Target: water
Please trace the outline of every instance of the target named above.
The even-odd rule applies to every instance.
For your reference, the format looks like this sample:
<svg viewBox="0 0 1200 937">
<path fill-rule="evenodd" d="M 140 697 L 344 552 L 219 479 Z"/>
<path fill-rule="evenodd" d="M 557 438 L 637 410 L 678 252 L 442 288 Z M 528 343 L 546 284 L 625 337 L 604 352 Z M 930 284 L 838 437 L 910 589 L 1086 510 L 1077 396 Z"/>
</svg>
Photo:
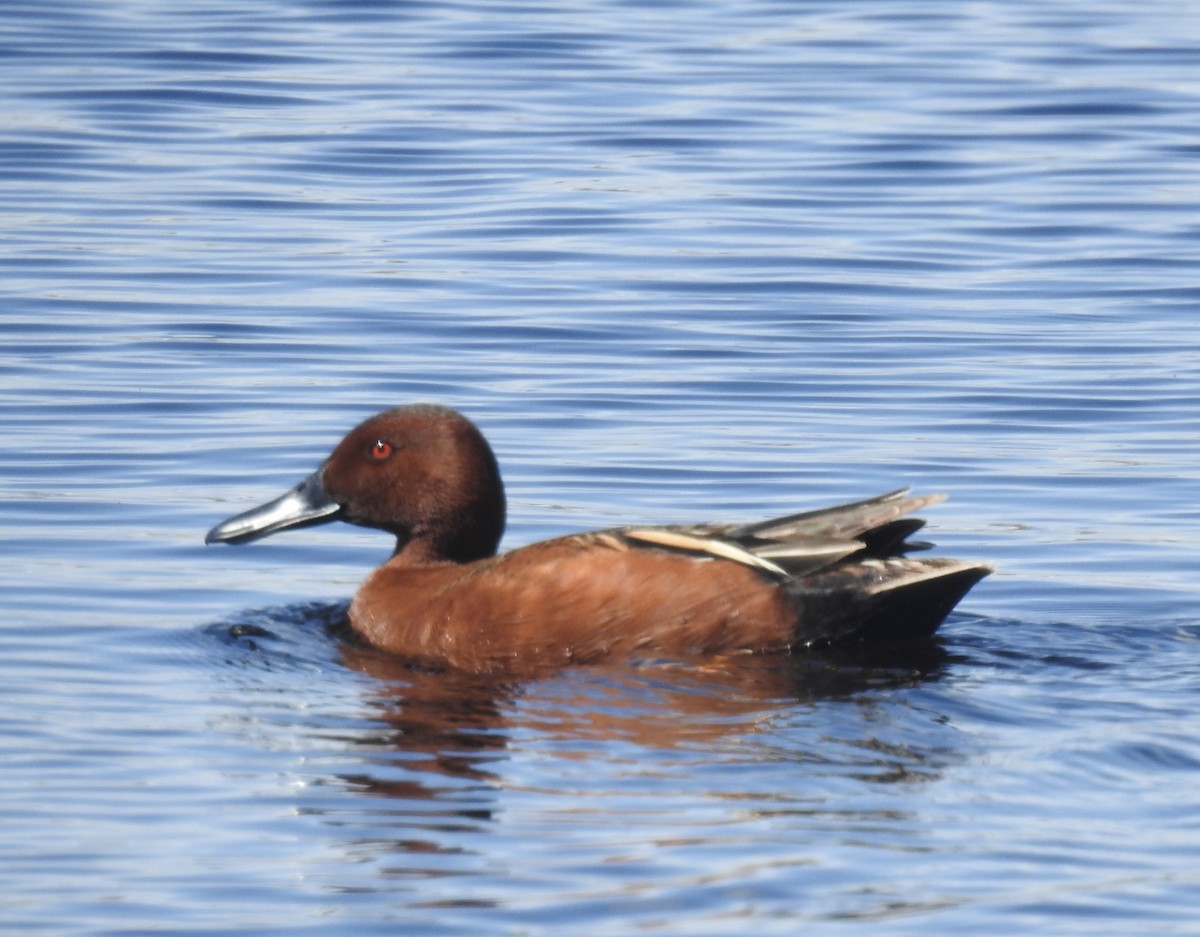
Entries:
<svg viewBox="0 0 1200 937">
<path fill-rule="evenodd" d="M 56 2 L 0 5 L 0 326 L 2 330 L 0 642 L 0 930 L 17 934 L 782 934 L 1200 934 L 1197 519 L 1200 15 L 1191 5 L 838 3 L 506 5 L 252 2 L 226 5 Z M 203 548 L 212 523 L 290 487 L 358 420 L 385 405 L 425 399 L 454 404 L 480 422 L 498 450 L 510 493 L 509 546 L 598 524 L 756 518 L 908 484 L 953 495 L 928 516 L 943 553 L 999 565 L 948 621 L 937 654 L 888 662 L 768 661 L 723 670 L 613 664 L 518 686 L 415 676 L 343 645 L 326 629 L 388 542 L 351 528 L 297 532 L 241 549 Z"/>
</svg>

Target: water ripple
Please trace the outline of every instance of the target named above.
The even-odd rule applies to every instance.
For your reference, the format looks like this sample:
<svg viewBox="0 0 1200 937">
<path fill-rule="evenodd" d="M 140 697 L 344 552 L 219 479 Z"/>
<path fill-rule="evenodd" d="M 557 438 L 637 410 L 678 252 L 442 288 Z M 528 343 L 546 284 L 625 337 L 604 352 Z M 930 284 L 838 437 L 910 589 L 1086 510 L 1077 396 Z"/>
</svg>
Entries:
<svg viewBox="0 0 1200 937">
<path fill-rule="evenodd" d="M 886 931 L 1099 934 L 1190 931 L 1196 916 L 1196 615 L 1197 261 L 1195 13 L 1179 5 L 779 5 L 584 4 L 567 7 L 267 0 L 225 8 L 52 0 L 5 7 L 0 52 L 7 116 L 0 134 L 0 218 L 5 229 L 0 480 L 6 627 L 0 629 L 4 778 L 0 926 L 21 933 L 393 933 L 544 933 Z M 389 539 L 356 529 L 308 531 L 241 551 L 205 550 L 201 535 L 215 520 L 280 492 L 317 465 L 344 428 L 382 406 L 418 399 L 443 400 L 472 414 L 496 445 L 510 494 L 509 545 L 596 525 L 758 517 L 909 484 L 953 494 L 928 520 L 942 550 L 1000 566 L 951 620 L 930 659 L 853 664 L 800 658 L 713 672 L 659 660 L 509 687 L 406 672 L 339 639 L 336 624 L 362 575 L 388 555 Z"/>
</svg>

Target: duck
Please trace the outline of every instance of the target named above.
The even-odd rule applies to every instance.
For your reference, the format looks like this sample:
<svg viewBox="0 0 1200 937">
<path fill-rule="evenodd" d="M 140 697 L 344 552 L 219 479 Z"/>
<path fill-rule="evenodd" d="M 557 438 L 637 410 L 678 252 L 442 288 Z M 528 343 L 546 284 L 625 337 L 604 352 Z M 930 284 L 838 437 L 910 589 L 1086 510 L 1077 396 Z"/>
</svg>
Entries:
<svg viewBox="0 0 1200 937">
<path fill-rule="evenodd" d="M 337 521 L 384 531 L 396 539 L 392 555 L 362 581 L 346 612 L 351 635 L 378 651 L 405 659 L 414 666 L 493 674 L 532 672 L 638 657 L 691 658 L 739 654 L 794 654 L 808 649 L 882 646 L 929 639 L 970 589 L 993 570 L 984 563 L 908 555 L 932 545 L 908 540 L 925 523 L 911 513 L 944 500 L 941 494 L 913 495 L 905 488 L 863 500 L 748 523 L 624 526 L 565 535 L 498 553 L 506 519 L 506 498 L 496 455 L 476 424 L 451 407 L 413 403 L 379 412 L 351 430 L 314 472 L 280 497 L 217 524 L 207 534 L 205 543 L 244 544 L 284 531 Z"/>
</svg>

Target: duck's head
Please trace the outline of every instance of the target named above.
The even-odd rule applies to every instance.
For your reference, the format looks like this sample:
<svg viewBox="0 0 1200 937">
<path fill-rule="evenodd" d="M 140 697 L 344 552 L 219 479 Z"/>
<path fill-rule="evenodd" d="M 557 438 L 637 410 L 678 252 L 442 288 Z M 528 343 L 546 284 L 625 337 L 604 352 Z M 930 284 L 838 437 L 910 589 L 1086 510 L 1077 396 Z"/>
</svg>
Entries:
<svg viewBox="0 0 1200 937">
<path fill-rule="evenodd" d="M 436 405 L 413 405 L 383 411 L 351 430 L 317 471 L 281 497 L 224 521 L 207 533 L 206 542 L 247 543 L 283 530 L 340 520 L 387 531 L 397 538 L 396 552 L 410 556 L 414 562 L 467 562 L 495 554 L 504 527 L 505 498 L 495 455 L 476 426 L 454 410 Z"/>
</svg>

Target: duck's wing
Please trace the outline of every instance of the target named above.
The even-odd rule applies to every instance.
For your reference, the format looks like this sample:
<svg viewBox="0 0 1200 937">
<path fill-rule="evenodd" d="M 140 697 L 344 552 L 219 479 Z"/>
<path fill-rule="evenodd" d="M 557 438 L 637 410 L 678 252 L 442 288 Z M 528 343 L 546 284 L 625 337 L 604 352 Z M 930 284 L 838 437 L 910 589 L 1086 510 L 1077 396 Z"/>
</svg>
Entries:
<svg viewBox="0 0 1200 937">
<path fill-rule="evenodd" d="M 735 561 L 782 579 L 804 576 L 850 557 L 889 557 L 928 545 L 905 542 L 924 522 L 904 515 L 945 499 L 943 495 L 909 496 L 905 488 L 873 498 L 744 525 L 705 524 L 686 526 L 623 528 L 610 532 L 632 545 L 657 547 Z"/>
<path fill-rule="evenodd" d="M 652 546 L 737 562 L 783 580 L 802 574 L 798 570 L 810 571 L 824 567 L 862 549 L 863 545 L 857 541 L 812 540 L 801 543 L 767 545 L 762 547 L 748 546 L 714 532 L 708 527 L 656 527 L 622 529 L 618 533 L 625 541 L 637 546 Z"/>
<path fill-rule="evenodd" d="M 891 529 L 896 519 L 927 506 L 939 503 L 947 497 L 943 494 L 910 496 L 907 489 L 899 489 L 868 499 L 799 513 L 727 529 L 724 534 L 738 541 L 762 541 L 785 542 L 796 539 L 820 538 L 853 539 L 886 529 Z M 923 521 L 910 519 L 900 523 L 910 533 L 923 525 Z"/>
</svg>

